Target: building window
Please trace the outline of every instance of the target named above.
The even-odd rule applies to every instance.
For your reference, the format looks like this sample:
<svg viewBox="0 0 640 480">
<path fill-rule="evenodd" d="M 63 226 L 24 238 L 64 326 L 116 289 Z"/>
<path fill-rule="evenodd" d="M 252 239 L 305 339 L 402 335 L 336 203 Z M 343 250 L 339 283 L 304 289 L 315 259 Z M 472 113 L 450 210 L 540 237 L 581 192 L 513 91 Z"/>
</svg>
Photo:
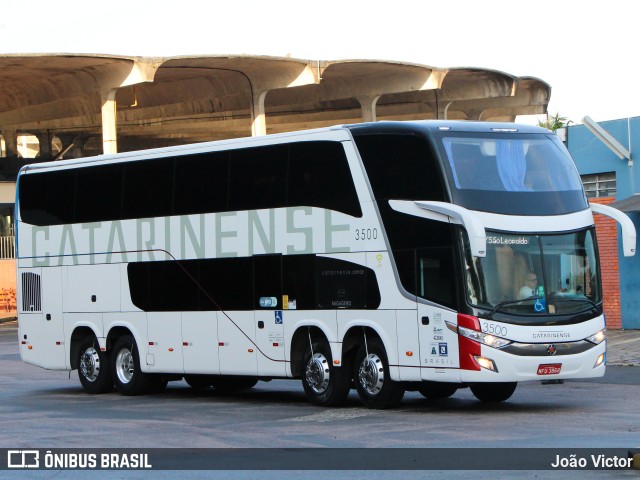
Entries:
<svg viewBox="0 0 640 480">
<path fill-rule="evenodd" d="M 606 173 L 582 175 L 581 177 L 584 187 L 587 198 L 608 197 L 616 197 L 616 176 L 615 172 L 608 172 Z"/>
</svg>

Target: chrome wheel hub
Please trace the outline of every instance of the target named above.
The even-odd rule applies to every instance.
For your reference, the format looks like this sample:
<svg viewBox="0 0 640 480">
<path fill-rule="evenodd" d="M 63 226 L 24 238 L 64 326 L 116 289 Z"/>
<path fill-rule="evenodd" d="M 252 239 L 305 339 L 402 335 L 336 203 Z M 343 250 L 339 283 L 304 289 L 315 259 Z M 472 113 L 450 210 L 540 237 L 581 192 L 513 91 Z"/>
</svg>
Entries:
<svg viewBox="0 0 640 480">
<path fill-rule="evenodd" d="M 384 384 L 385 377 L 383 363 L 380 357 L 372 353 L 367 356 L 361 363 L 358 372 L 358 381 L 362 388 L 370 395 L 375 395 L 380 392 Z"/>
<path fill-rule="evenodd" d="M 308 361 L 305 372 L 305 377 L 307 385 L 317 394 L 321 394 L 325 392 L 329 385 L 330 375 L 329 363 L 326 357 L 320 353 L 316 353 Z"/>
<path fill-rule="evenodd" d="M 88 347 L 83 353 L 80 358 L 80 364 L 79 368 L 83 376 L 87 381 L 92 382 L 96 381 L 99 375 L 100 371 L 100 358 L 98 353 L 96 349 L 92 347 Z"/>
<path fill-rule="evenodd" d="M 116 371 L 118 379 L 122 384 L 126 384 L 130 382 L 133 376 L 134 372 L 134 365 L 133 356 L 130 350 L 126 348 L 122 348 L 118 353 L 116 359 Z"/>
</svg>

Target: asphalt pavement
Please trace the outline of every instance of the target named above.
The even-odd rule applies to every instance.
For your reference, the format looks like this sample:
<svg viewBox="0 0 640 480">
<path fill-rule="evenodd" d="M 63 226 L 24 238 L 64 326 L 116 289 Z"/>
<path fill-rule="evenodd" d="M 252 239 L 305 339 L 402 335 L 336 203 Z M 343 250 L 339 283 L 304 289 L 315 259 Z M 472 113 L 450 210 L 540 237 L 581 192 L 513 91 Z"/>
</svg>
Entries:
<svg viewBox="0 0 640 480">
<path fill-rule="evenodd" d="M 640 366 L 640 330 L 613 330 L 609 329 L 607 332 L 607 365 Z"/>
</svg>

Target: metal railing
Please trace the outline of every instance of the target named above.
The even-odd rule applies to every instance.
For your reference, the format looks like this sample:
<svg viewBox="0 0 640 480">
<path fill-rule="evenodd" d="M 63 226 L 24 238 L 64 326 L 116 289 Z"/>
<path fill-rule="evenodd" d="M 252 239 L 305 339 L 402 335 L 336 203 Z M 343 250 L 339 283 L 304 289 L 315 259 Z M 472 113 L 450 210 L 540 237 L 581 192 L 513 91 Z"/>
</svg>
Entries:
<svg viewBox="0 0 640 480">
<path fill-rule="evenodd" d="M 0 236 L 0 259 L 15 259 L 15 236 Z"/>
</svg>

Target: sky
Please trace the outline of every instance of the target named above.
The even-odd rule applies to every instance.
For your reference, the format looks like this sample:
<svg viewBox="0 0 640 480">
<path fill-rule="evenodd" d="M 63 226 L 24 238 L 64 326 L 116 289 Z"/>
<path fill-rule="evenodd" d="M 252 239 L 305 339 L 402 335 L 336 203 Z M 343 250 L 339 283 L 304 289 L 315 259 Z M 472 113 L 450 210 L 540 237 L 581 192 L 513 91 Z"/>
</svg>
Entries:
<svg viewBox="0 0 640 480">
<path fill-rule="evenodd" d="M 513 75 L 538 77 L 552 86 L 552 95 L 548 110 L 551 115 L 558 114 L 578 124 L 586 114 L 599 121 L 640 115 L 638 40 L 637 26 L 640 21 L 640 3 L 636 0 L 541 0 L 535 1 L 507 0 L 320 0 L 313 2 L 302 0 L 191 0 L 146 2 L 133 0 L 88 1 L 84 0 L 35 0 L 24 2 L 5 0 L 0 11 L 0 54 L 43 53 L 94 53 L 133 56 L 168 56 L 200 54 L 243 54 L 281 56 L 315 60 L 356 59 L 394 60 L 440 67 L 478 67 L 499 70 Z"/>
</svg>

